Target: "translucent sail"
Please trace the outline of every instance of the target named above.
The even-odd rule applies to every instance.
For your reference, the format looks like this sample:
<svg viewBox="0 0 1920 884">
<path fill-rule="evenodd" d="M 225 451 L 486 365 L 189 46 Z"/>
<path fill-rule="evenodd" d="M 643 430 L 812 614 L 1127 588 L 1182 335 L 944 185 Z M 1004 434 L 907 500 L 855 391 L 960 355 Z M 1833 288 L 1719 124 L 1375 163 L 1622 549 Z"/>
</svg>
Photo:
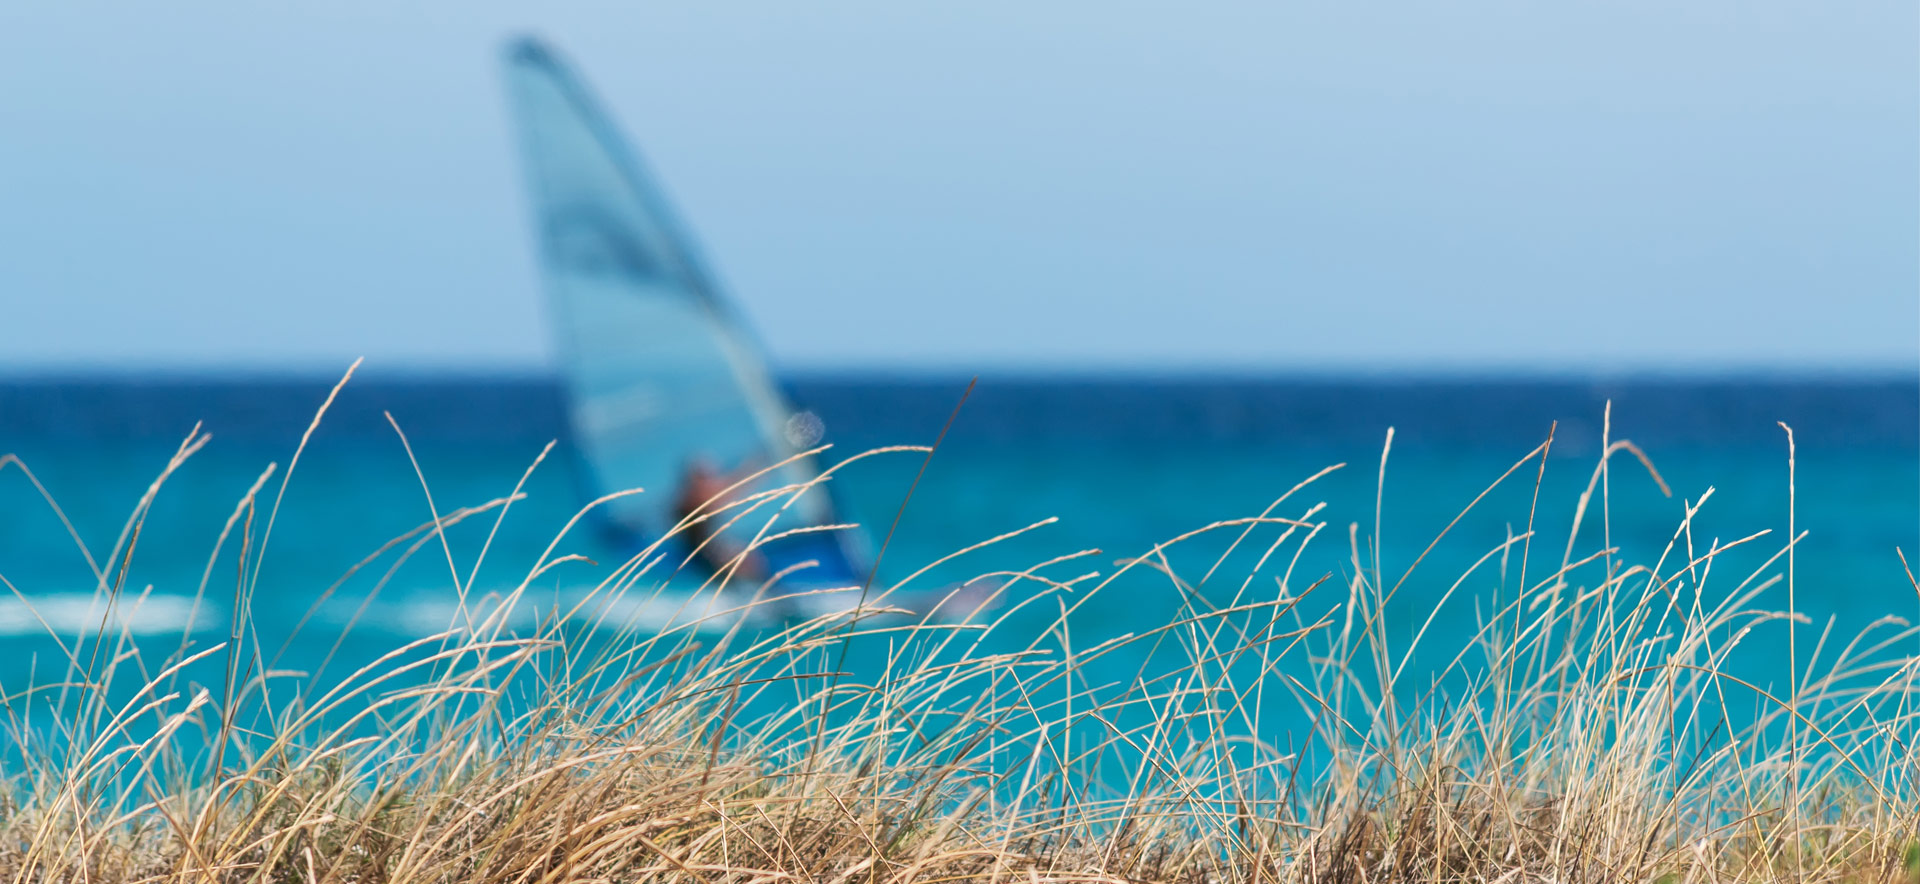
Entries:
<svg viewBox="0 0 1920 884">
<path fill-rule="evenodd" d="M 510 45 L 506 59 L 507 79 L 531 186 L 542 270 L 551 305 L 576 444 L 597 492 L 645 488 L 608 506 L 613 521 L 643 536 L 655 536 L 674 522 L 672 504 L 687 462 L 699 456 L 726 470 L 770 465 L 794 453 L 784 434 L 791 411 L 771 381 L 760 352 L 728 306 L 656 186 L 581 85 L 552 52 L 533 40 Z M 818 523 L 829 516 L 825 494 L 813 493 L 796 506 L 802 522 Z M 814 476 L 809 467 L 795 464 L 778 477 L 784 482 L 802 482 Z"/>
</svg>

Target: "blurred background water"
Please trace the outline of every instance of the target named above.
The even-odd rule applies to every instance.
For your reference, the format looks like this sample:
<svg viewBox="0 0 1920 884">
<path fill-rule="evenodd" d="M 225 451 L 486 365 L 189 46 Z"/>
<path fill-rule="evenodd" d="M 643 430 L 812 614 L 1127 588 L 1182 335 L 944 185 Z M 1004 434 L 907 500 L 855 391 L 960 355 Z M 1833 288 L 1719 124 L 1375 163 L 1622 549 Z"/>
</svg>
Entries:
<svg viewBox="0 0 1920 884">
<path fill-rule="evenodd" d="M 1324 575 L 1329 602 L 1354 575 L 1346 526 L 1357 523 L 1362 567 L 1372 567 L 1375 491 L 1387 429 L 1393 427 L 1377 553 L 1390 586 L 1460 511 L 1559 424 L 1541 488 L 1531 581 L 1551 572 L 1568 550 L 1572 512 L 1596 465 L 1609 400 L 1612 437 L 1641 445 L 1673 491 L 1670 499 L 1631 456 L 1617 455 L 1607 488 L 1611 539 L 1627 561 L 1651 564 L 1678 528 L 1686 502 L 1715 491 L 1693 526 L 1698 549 L 1770 528 L 1773 533 L 1718 561 L 1705 596 L 1717 601 L 1782 546 L 1788 522 L 1787 422 L 1797 438 L 1795 523 L 1810 534 L 1794 558 L 1798 608 L 1844 637 L 1883 615 L 1920 616 L 1920 600 L 1894 552 L 1920 547 L 1920 386 L 1905 379 L 1569 380 L 1165 377 L 987 378 L 980 380 L 903 513 L 901 503 L 922 460 L 909 453 L 863 461 L 838 478 L 850 514 L 880 534 L 901 513 L 880 580 L 894 580 L 962 546 L 1054 516 L 1060 521 L 946 565 L 920 582 L 929 586 L 1095 547 L 1102 553 L 1050 569 L 1055 578 L 1100 570 L 1210 521 L 1259 514 L 1276 496 L 1324 467 L 1346 463 L 1274 512 L 1294 518 L 1319 501 L 1328 526 L 1303 555 L 1289 588 L 1296 593 Z M 314 665 L 353 621 L 342 655 L 361 660 L 453 624 L 457 600 L 445 552 L 429 545 L 374 589 L 395 559 L 391 553 L 321 603 L 322 593 L 360 559 L 431 518 L 428 500 L 386 412 L 406 431 L 439 513 L 506 495 L 549 440 L 562 440 L 505 519 L 474 584 L 476 595 L 514 587 L 585 500 L 566 442 L 562 405 L 553 382 L 535 377 L 415 377 L 374 371 L 350 382 L 300 458 L 265 553 L 250 627 L 267 651 L 288 647 L 285 666 Z M 185 631 L 201 647 L 226 638 L 233 612 L 237 541 L 210 567 L 215 540 L 238 500 L 270 461 L 285 467 L 331 379 L 44 378 L 0 381 L 0 450 L 17 454 L 57 501 L 96 560 L 104 560 L 137 501 L 197 421 L 213 438 L 161 489 L 130 558 L 124 599 L 150 593 L 124 624 L 146 644 L 172 649 Z M 37 668 L 42 681 L 60 662 L 46 626 L 70 638 L 100 625 L 88 561 L 18 468 L 0 470 L 0 570 L 10 589 L 0 601 L 0 686 L 16 691 Z M 818 373 L 791 378 L 794 397 L 824 419 L 835 458 L 882 445 L 931 443 L 960 400 L 966 379 Z M 1405 639 L 1468 566 L 1526 526 L 1537 470 L 1528 465 L 1487 496 L 1420 565 L 1393 606 Z M 1182 594 L 1168 579 L 1142 570 L 1075 615 L 1076 641 L 1086 644 L 1167 624 Z M 1451 656 L 1496 595 L 1518 584 L 1518 556 L 1480 568 L 1437 616 L 1431 654 Z M 595 558 L 547 573 L 532 597 L 593 584 L 619 560 L 591 531 L 575 531 L 556 550 Z M 1264 543 L 1249 544 L 1198 592 L 1221 604 L 1243 585 Z M 1196 582 L 1232 536 L 1219 533 L 1171 549 L 1170 563 Z M 453 556 L 464 576 L 493 523 L 491 513 L 449 529 Z M 1598 499 L 1570 553 L 1575 560 L 1604 548 Z M 1248 586 L 1246 600 L 1275 598 L 1284 562 L 1272 562 Z M 1785 630 L 1760 630 L 1747 666 L 1771 661 Z M 1129 652 L 1103 659 L 1100 671 L 1125 681 L 1141 662 Z M 1785 608 L 1785 583 L 1762 595 L 1762 607 Z M 195 591 L 210 572 L 200 616 L 189 622 Z M 262 506 L 278 491 L 281 473 L 267 484 Z M 1783 558 L 1760 576 L 1785 575 Z"/>
</svg>

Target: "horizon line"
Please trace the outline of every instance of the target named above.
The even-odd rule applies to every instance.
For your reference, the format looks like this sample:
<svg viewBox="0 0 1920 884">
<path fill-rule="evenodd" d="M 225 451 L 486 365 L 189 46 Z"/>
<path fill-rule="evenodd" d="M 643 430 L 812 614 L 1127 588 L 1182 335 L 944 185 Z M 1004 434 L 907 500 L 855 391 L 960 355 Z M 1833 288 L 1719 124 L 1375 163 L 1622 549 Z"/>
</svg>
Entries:
<svg viewBox="0 0 1920 884">
<path fill-rule="evenodd" d="M 1158 365 L 1095 364 L 1091 365 L 1003 364 L 974 369 L 950 364 L 849 364 L 777 365 L 773 374 L 782 379 L 845 380 L 895 380 L 909 382 L 964 381 L 969 378 L 1008 381 L 1284 381 L 1605 382 L 1798 381 L 1880 383 L 1905 381 L 1920 384 L 1920 363 L 1902 366 L 1886 364 L 1767 365 L 1763 364 L 1596 366 L 1563 365 L 1441 364 L 1386 366 L 1337 365 L 1333 366 L 1213 364 Z M 339 379 L 349 363 L 335 367 L 296 363 L 258 363 L 150 365 L 97 363 L 0 365 L 0 384 L 49 383 L 331 382 Z M 466 363 L 408 363 L 360 366 L 356 374 L 376 382 L 443 381 L 559 381 L 555 367 L 525 364 L 494 366 Z"/>
</svg>

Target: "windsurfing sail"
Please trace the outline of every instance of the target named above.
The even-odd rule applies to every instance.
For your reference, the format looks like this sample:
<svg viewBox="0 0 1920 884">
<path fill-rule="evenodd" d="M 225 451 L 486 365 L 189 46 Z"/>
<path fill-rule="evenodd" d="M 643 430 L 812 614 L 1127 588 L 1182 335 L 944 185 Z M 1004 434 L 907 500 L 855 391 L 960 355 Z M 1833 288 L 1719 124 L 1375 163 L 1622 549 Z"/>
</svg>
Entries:
<svg viewBox="0 0 1920 884">
<path fill-rule="evenodd" d="M 772 381 L 760 349 L 724 296 L 658 187 L 577 78 L 551 49 L 528 38 L 507 48 L 505 68 L 530 188 L 542 275 L 551 306 L 575 446 L 597 494 L 642 487 L 646 492 L 613 500 L 605 506 L 612 523 L 641 538 L 657 537 L 673 525 L 676 485 L 696 457 L 731 470 L 744 465 L 770 466 L 795 454 L 814 419 L 798 417 Z M 832 520 L 830 497 L 823 489 L 803 495 L 782 519 L 782 528 L 821 524 Z M 830 571 L 857 571 L 847 541 L 824 545 L 813 539 L 805 546 Z M 774 478 L 781 484 L 802 484 L 818 474 L 803 460 L 782 468 Z"/>
</svg>

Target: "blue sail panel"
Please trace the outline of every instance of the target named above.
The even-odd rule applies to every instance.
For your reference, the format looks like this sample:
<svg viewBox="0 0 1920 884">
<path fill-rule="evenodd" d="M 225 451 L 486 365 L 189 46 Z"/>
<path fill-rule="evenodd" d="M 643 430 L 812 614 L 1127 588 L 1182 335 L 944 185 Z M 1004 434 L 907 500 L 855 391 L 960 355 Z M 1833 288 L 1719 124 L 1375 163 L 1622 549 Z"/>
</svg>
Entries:
<svg viewBox="0 0 1920 884">
<path fill-rule="evenodd" d="M 730 469 L 771 465 L 795 453 L 783 432 L 791 411 L 771 381 L 760 351 L 728 305 L 656 186 L 585 90 L 553 53 L 536 42 L 522 41 L 510 47 L 506 61 L 507 78 L 531 189 L 542 274 L 549 296 L 576 444 L 597 493 L 641 487 L 647 491 L 612 502 L 608 513 L 617 524 L 643 536 L 656 536 L 675 523 L 672 505 L 687 463 L 697 456 Z M 814 491 L 794 506 L 800 523 L 817 524 L 831 517 L 826 493 Z M 816 476 L 808 465 L 796 462 L 774 477 L 781 483 L 801 483 Z"/>
</svg>

